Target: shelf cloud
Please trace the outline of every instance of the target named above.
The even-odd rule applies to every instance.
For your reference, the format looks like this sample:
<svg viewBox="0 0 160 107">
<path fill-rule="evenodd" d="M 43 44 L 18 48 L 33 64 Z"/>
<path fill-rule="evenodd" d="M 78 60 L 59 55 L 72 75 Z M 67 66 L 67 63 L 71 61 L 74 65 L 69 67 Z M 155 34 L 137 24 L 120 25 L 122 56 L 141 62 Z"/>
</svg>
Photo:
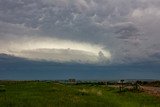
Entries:
<svg viewBox="0 0 160 107">
<path fill-rule="evenodd" d="M 87 63 L 101 63 L 99 62 L 104 61 L 108 62 L 110 60 L 111 56 L 110 52 L 108 50 L 104 50 L 103 47 L 103 46 L 80 42 L 64 40 L 55 39 L 51 38 L 39 37 L 33 37 L 31 38 L 27 37 L 29 38 L 20 39 L 13 41 L 15 40 L 10 41 L 10 44 L 3 50 L 4 52 L 5 53 L 13 55 L 18 57 L 22 57 L 34 60 L 42 60 L 51 61 L 66 62 L 70 62 Z M 102 54 L 104 55 L 99 55 L 99 51 Z M 104 58 L 100 60 L 103 56 Z"/>
</svg>

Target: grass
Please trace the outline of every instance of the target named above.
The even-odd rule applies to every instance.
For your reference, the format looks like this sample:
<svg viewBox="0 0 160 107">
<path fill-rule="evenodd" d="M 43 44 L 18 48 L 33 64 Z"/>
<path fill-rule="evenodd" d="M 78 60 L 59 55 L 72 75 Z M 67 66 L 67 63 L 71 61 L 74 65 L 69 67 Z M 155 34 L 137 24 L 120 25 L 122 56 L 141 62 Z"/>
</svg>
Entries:
<svg viewBox="0 0 160 107">
<path fill-rule="evenodd" d="M 5 81 L 0 83 L 1 84 L 5 85 L 5 90 L 7 91 L 0 91 L 0 107 L 160 107 L 160 98 L 148 95 L 145 93 L 135 93 L 127 91 L 128 92 L 118 93 L 118 89 L 112 88 L 105 86 L 101 86 L 81 85 L 71 85 L 54 83 L 36 82 L 21 82 L 23 81 L 15 82 L 11 81 L 9 82 Z"/>
</svg>

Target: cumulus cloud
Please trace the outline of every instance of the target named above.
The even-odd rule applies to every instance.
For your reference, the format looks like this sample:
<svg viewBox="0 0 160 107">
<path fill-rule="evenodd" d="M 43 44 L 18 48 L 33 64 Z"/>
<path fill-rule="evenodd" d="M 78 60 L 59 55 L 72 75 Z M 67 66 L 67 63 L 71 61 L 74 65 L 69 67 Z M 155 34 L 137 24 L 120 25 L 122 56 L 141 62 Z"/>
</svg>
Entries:
<svg viewBox="0 0 160 107">
<path fill-rule="evenodd" d="M 159 46 L 160 34 L 159 28 L 160 26 L 160 0 L 37 0 L 39 1 L 31 0 L 0 0 L 0 52 L 6 53 L 10 51 L 10 52 L 16 50 L 14 54 L 20 55 L 24 57 L 28 55 L 29 58 L 33 58 L 33 56 L 39 59 L 36 55 L 40 55 L 42 59 L 46 59 L 61 60 L 59 56 L 57 56 L 56 51 L 61 52 L 61 56 L 65 56 L 62 54 L 71 53 L 66 57 L 61 57 L 66 61 L 76 60 L 83 59 L 86 62 L 85 57 L 87 57 L 89 61 L 96 62 L 95 60 L 105 59 L 101 53 L 101 55 L 97 54 L 101 51 L 112 63 L 126 63 L 144 60 L 150 60 L 154 54 L 158 50 L 153 46 Z M 76 55 L 80 58 L 78 59 L 70 57 Z M 111 58 L 105 54 L 105 53 L 110 53 Z M 58 59 L 50 58 L 55 55 Z M 81 55 L 86 56 L 82 58 Z M 53 52 L 53 55 L 49 54 Z M 90 53 L 92 55 L 87 55 Z M 70 50 L 66 50 L 69 48 Z"/>
</svg>

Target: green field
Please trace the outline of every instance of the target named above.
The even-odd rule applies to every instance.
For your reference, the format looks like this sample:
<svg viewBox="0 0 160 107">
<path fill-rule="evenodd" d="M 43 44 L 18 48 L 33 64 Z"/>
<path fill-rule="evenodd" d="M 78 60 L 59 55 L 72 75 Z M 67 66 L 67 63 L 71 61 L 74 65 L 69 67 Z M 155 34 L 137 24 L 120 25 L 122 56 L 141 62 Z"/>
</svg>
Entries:
<svg viewBox="0 0 160 107">
<path fill-rule="evenodd" d="M 0 95 L 0 107 L 160 107 L 160 98 L 148 95 L 145 93 L 135 93 L 127 91 L 125 92 L 120 93 L 119 94 L 118 89 L 111 88 L 103 85 L 74 85 L 64 84 L 49 82 L 50 83 L 44 82 L 26 82 L 18 81 L 20 82 L 8 81 L 10 82 L 5 81 L 1 81 L 0 84 L 4 86 L 5 87 L 5 91 L 4 92 L 1 88 Z"/>
</svg>

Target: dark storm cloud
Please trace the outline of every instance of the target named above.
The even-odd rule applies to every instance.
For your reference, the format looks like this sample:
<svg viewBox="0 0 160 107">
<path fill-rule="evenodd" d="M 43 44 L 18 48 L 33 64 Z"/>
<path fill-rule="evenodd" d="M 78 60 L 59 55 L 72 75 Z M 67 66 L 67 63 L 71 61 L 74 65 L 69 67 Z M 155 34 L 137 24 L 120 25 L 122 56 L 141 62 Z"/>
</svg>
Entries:
<svg viewBox="0 0 160 107">
<path fill-rule="evenodd" d="M 160 1 L 158 0 L 0 0 L 0 30 L 1 48 L 6 46 L 4 42 L 12 41 L 14 39 L 18 39 L 30 37 L 45 37 L 56 38 L 64 40 L 83 42 L 101 45 L 104 45 L 104 49 L 109 50 L 112 55 L 112 62 L 125 62 L 142 60 L 146 59 L 146 60 L 150 59 L 150 55 L 157 51 L 155 48 L 151 50 L 155 45 L 159 44 L 160 36 L 159 37 L 160 32 L 158 28 L 160 27 Z"/>
<path fill-rule="evenodd" d="M 58 35 L 58 37 L 63 38 L 71 39 L 90 40 L 91 38 L 95 38 L 94 39 L 90 41 L 95 41 L 103 39 L 103 36 L 107 36 L 105 34 L 109 30 L 110 24 L 125 21 L 124 19 L 129 13 L 131 9 L 129 9 L 135 6 L 129 2 L 126 3 L 125 1 L 118 2 L 110 0 L 106 1 L 100 0 L 102 1 L 92 0 L 55 0 L 37 1 L 31 0 L 27 1 L 23 0 L 8 1 L 1 0 L 0 5 L 1 3 L 1 13 L 0 17 L 1 21 L 16 24 L 23 24 L 28 27 L 37 28 L 41 30 L 46 34 L 51 36 L 54 34 Z M 125 10 L 123 7 L 123 4 L 127 6 Z M 102 36 L 97 38 L 97 35 Z"/>
</svg>

